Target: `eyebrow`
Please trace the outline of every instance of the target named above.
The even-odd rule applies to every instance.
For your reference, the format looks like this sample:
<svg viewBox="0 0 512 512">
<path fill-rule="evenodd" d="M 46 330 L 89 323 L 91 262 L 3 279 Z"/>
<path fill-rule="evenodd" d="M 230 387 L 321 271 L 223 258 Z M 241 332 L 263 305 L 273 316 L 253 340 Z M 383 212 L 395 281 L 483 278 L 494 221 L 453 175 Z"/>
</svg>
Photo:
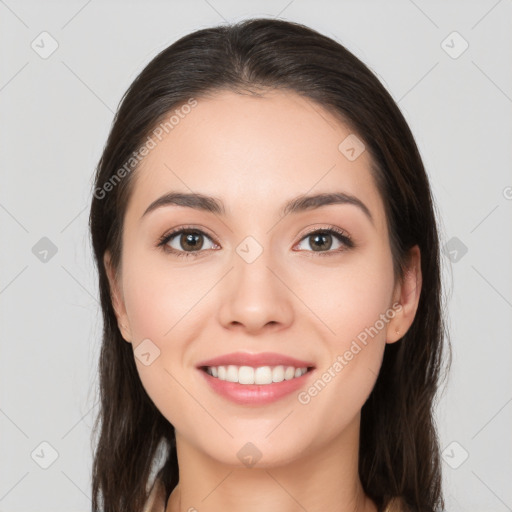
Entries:
<svg viewBox="0 0 512 512">
<path fill-rule="evenodd" d="M 338 204 L 347 204 L 355 206 L 361 210 L 373 225 L 373 218 L 369 209 L 361 200 L 354 196 L 343 192 L 335 192 L 331 193 L 322 193 L 314 195 L 301 195 L 286 202 L 280 211 L 280 216 L 296 213 L 319 208 L 323 206 Z M 219 199 L 214 197 L 196 193 L 169 192 L 152 202 L 147 208 L 141 217 L 141 219 L 151 212 L 159 208 L 172 205 L 186 207 L 225 216 L 226 212 L 223 202 Z"/>
</svg>

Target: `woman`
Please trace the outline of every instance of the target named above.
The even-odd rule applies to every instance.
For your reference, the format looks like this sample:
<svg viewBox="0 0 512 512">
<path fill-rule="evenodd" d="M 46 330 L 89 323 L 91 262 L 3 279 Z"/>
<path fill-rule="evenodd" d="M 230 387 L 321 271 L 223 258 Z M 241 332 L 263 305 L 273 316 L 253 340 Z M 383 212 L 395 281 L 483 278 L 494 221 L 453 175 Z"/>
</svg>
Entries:
<svg viewBox="0 0 512 512">
<path fill-rule="evenodd" d="M 121 102 L 97 170 L 89 224 L 99 279 L 104 328 L 100 367 L 101 409 L 94 429 L 99 433 L 93 468 L 93 510 L 223 511 L 236 510 L 436 511 L 444 508 L 438 439 L 433 416 L 446 339 L 441 309 L 439 246 L 433 202 L 427 177 L 410 129 L 393 100 L 370 70 L 340 44 L 300 24 L 270 19 L 254 19 L 236 24 L 201 30 L 180 39 L 155 57 L 134 81 Z"/>
</svg>

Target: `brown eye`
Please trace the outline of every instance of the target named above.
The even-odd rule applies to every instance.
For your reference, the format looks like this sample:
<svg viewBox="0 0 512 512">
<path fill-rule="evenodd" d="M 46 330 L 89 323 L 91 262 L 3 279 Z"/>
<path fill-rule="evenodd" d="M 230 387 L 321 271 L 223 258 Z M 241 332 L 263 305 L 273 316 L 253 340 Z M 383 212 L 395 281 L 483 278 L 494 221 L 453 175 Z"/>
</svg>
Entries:
<svg viewBox="0 0 512 512">
<path fill-rule="evenodd" d="M 204 246 L 206 241 L 210 241 L 213 247 L 210 248 L 215 248 L 215 244 L 210 237 L 200 230 L 196 229 L 180 229 L 166 235 L 161 239 L 158 245 L 169 251 L 177 256 L 197 256 L 197 254 L 203 250 L 206 250 Z"/>
<path fill-rule="evenodd" d="M 203 235 L 197 232 L 186 232 L 188 233 L 183 232 L 180 236 L 178 240 L 179 240 L 179 245 L 185 250 L 196 250 L 201 249 L 204 242 L 204 238 Z"/>
<path fill-rule="evenodd" d="M 328 229 L 322 229 L 311 232 L 301 239 L 301 243 L 304 241 L 309 241 L 305 250 L 309 250 L 313 252 L 324 253 L 338 253 L 346 249 L 355 246 L 349 236 L 337 228 L 332 227 Z M 334 250 L 330 250 L 333 246 L 334 243 Z"/>
<path fill-rule="evenodd" d="M 310 246 L 314 251 L 323 250 L 327 250 L 331 248 L 333 240 L 332 239 L 332 235 L 324 232 L 320 232 L 309 236 L 310 240 Z"/>
</svg>

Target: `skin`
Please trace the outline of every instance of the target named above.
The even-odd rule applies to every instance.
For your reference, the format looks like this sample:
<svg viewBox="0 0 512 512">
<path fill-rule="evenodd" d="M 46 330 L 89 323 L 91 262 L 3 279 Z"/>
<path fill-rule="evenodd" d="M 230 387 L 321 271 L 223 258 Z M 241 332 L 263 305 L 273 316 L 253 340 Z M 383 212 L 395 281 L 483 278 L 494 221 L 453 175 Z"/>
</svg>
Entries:
<svg viewBox="0 0 512 512">
<path fill-rule="evenodd" d="M 376 504 L 364 494 L 358 474 L 360 411 L 375 384 L 386 344 L 398 341 L 410 326 L 416 313 L 421 287 L 420 255 L 417 246 L 410 251 L 409 265 L 403 281 L 394 279 L 391 253 L 383 203 L 370 172 L 370 156 L 367 150 L 351 162 L 337 148 L 352 131 L 321 107 L 291 92 L 269 91 L 260 97 L 224 91 L 198 100 L 198 105 L 146 156 L 139 169 L 124 220 L 122 268 L 116 279 L 107 252 L 105 256 L 118 323 L 124 339 L 135 348 L 148 337 L 161 353 L 148 367 L 135 358 L 142 385 L 163 415 L 175 427 L 181 480 L 168 500 L 166 511 L 221 511 L 377 511 Z M 402 308 L 308 404 L 300 404 L 295 392 L 267 406 L 238 406 L 213 392 L 195 367 L 197 362 L 234 351 L 261 352 L 272 351 L 315 362 L 317 376 L 309 380 L 306 388 L 348 350 L 358 334 L 374 324 L 397 301 Z M 371 212 L 373 223 L 354 205 L 336 204 L 279 218 L 280 207 L 299 194 L 340 191 L 359 197 Z M 222 199 L 227 211 L 226 217 L 181 206 L 164 206 L 141 218 L 150 203 L 168 191 L 198 192 Z M 190 225 L 205 232 L 200 257 L 179 258 L 156 246 L 159 238 L 173 228 Z M 313 251 L 314 238 L 305 234 L 334 225 L 348 233 L 357 246 L 348 249 L 333 236 L 331 248 Z M 262 254 L 250 265 L 236 253 L 236 247 L 250 235 L 264 248 Z M 236 454 L 250 440 L 263 455 L 251 469 L 243 465 Z M 178 251 L 194 250 L 180 244 L 179 233 L 170 243 Z"/>
</svg>

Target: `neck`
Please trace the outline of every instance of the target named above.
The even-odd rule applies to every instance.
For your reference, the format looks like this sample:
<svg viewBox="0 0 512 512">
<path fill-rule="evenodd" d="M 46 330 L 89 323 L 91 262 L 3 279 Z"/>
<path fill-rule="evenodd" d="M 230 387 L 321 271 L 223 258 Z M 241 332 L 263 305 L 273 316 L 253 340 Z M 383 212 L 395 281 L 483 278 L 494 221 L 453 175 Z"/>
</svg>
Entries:
<svg viewBox="0 0 512 512">
<path fill-rule="evenodd" d="M 262 467 L 242 468 L 223 464 L 197 449 L 176 433 L 180 480 L 168 500 L 166 512 L 227 512 L 241 510 L 245 512 L 258 512 L 262 510 L 286 512 L 318 512 L 328 510 L 339 512 L 378 512 L 375 503 L 365 495 L 358 474 L 359 416 L 355 421 L 345 429 L 339 437 L 332 440 L 328 445 L 317 447 L 284 465 Z"/>
</svg>

